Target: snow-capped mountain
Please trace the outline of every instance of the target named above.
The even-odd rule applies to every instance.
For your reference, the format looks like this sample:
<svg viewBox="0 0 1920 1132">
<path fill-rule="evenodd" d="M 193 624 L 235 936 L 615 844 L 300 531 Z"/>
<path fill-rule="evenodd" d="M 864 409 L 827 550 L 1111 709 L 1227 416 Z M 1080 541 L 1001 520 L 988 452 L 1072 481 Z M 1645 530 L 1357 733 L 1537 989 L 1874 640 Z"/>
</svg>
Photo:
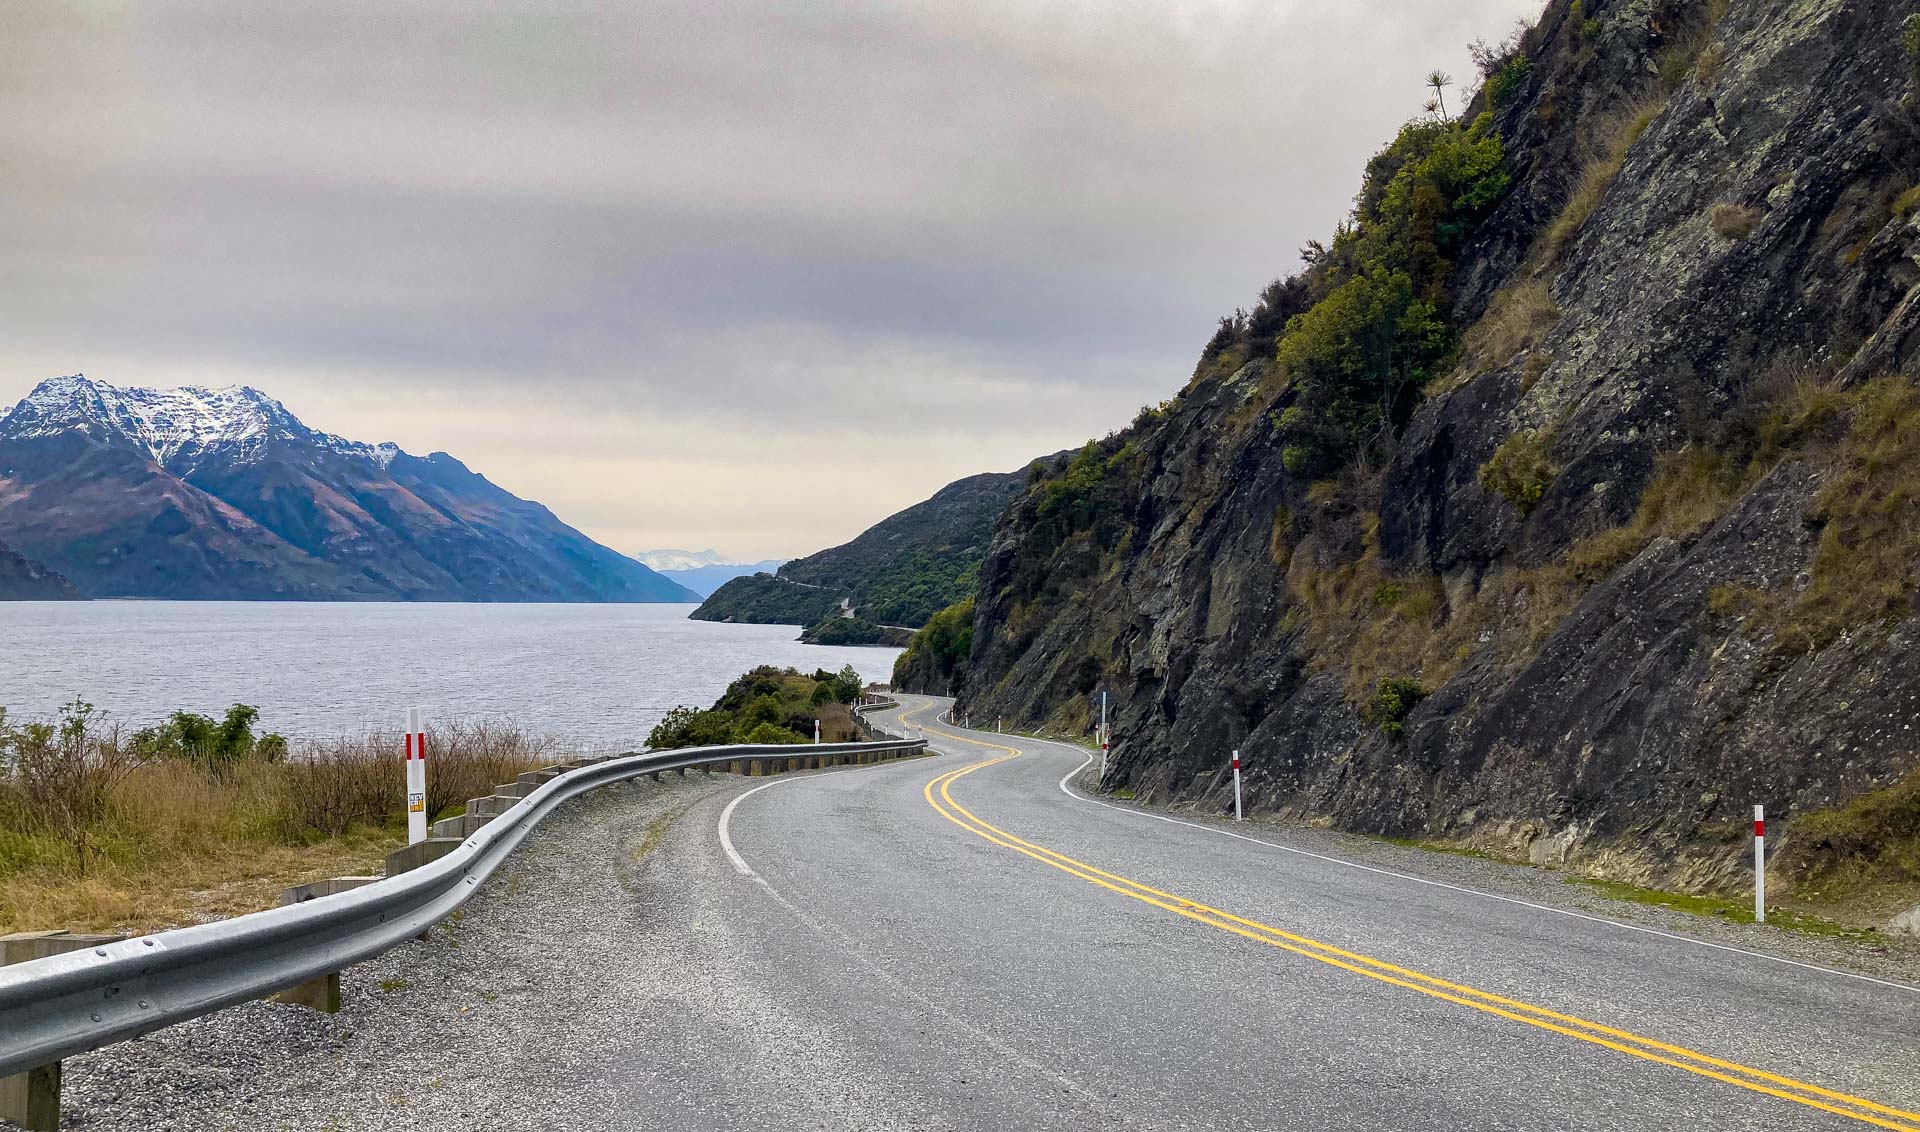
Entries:
<svg viewBox="0 0 1920 1132">
<path fill-rule="evenodd" d="M 729 564 L 727 558 L 712 548 L 700 551 L 691 551 L 679 549 L 658 549 L 638 553 L 632 556 L 656 571 L 686 570 L 709 566 Z"/>
<path fill-rule="evenodd" d="M 184 475 L 209 453 L 226 452 L 237 458 L 257 457 L 272 440 L 283 439 L 386 464 L 400 449 L 390 444 L 374 446 L 309 429 L 277 400 L 251 387 L 118 388 L 77 374 L 45 381 L 11 410 L 0 414 L 0 437 L 30 438 L 70 431 L 86 431 L 130 441 L 169 471 Z"/>
<path fill-rule="evenodd" d="M 253 388 L 129 389 L 75 375 L 46 381 L 0 418 L 0 538 L 97 596 L 524 601 L 694 601 L 690 591 L 564 524 L 542 505 L 514 497 L 443 452 L 416 457 L 391 444 L 371 445 L 310 429 L 274 398 Z"/>
</svg>

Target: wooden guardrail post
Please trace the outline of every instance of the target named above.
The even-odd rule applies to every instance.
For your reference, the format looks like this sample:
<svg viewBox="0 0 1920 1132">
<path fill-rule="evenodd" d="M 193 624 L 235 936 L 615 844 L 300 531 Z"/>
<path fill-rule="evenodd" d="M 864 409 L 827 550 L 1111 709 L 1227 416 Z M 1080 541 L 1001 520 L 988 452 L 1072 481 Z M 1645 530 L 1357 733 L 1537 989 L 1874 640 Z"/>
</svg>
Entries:
<svg viewBox="0 0 1920 1132">
<path fill-rule="evenodd" d="M 335 970 L 269 996 L 267 1000 L 305 1007 L 325 1013 L 338 1013 L 340 1009 L 340 974 Z M 295 904 L 319 897 L 351 890 L 383 879 L 376 876 L 347 876 L 330 878 L 291 887 L 283 891 L 280 900 L 282 906 Z"/>
<path fill-rule="evenodd" d="M 0 1117 L 33 1132 L 58 1132 L 60 1112 L 61 1063 L 57 1061 L 0 1079 Z M 126 937 L 112 935 L 78 934 L 62 930 L 15 933 L 0 937 L 0 965 L 9 965 L 118 941 Z"/>
</svg>

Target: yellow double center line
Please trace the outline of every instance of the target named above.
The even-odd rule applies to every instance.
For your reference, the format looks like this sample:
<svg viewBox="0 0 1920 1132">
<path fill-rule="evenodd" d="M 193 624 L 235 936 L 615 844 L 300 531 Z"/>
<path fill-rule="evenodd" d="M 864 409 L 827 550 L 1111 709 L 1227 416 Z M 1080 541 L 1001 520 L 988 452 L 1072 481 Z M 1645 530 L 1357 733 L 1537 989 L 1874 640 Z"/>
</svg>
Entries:
<svg viewBox="0 0 1920 1132">
<path fill-rule="evenodd" d="M 942 737 L 1007 753 L 935 777 L 923 790 L 927 802 L 946 819 L 980 837 L 1107 890 L 1227 932 L 1364 977 L 1662 1065 L 1872 1125 L 1902 1132 L 1920 1132 L 1920 1114 L 1878 1103 L 1439 978 L 1349 951 L 1217 909 L 1106 871 L 1014 835 L 979 818 L 953 799 L 949 787 L 960 778 L 1019 756 L 1017 749 L 942 732 Z"/>
</svg>

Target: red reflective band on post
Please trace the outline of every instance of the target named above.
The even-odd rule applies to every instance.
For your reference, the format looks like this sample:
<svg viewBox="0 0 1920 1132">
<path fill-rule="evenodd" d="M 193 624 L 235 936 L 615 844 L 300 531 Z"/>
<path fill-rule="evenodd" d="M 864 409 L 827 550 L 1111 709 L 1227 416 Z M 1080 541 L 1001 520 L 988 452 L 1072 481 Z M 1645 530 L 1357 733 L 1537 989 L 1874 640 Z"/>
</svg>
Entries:
<svg viewBox="0 0 1920 1132">
<path fill-rule="evenodd" d="M 1240 769 L 1240 762 L 1239 758 L 1236 754 L 1232 760 L 1232 769 Z"/>
<path fill-rule="evenodd" d="M 1757 838 L 1764 837 L 1765 833 L 1765 822 L 1761 819 L 1756 819 L 1754 823 L 1754 833 Z"/>
<path fill-rule="evenodd" d="M 426 755 L 425 744 L 426 734 L 422 732 L 416 734 L 414 745 L 418 758 L 424 762 Z"/>
</svg>

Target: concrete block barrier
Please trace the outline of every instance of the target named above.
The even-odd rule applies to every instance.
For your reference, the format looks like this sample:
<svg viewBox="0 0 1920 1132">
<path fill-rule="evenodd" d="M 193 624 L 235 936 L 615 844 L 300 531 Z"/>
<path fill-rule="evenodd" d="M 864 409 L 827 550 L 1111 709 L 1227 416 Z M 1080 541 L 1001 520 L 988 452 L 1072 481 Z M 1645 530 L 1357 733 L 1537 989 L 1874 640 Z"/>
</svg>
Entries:
<svg viewBox="0 0 1920 1132">
<path fill-rule="evenodd" d="M 458 847 L 463 838 L 453 837 L 430 837 L 424 841 L 409 845 L 388 855 L 386 866 L 386 876 L 391 877 L 410 871 L 448 854 Z"/>
</svg>

